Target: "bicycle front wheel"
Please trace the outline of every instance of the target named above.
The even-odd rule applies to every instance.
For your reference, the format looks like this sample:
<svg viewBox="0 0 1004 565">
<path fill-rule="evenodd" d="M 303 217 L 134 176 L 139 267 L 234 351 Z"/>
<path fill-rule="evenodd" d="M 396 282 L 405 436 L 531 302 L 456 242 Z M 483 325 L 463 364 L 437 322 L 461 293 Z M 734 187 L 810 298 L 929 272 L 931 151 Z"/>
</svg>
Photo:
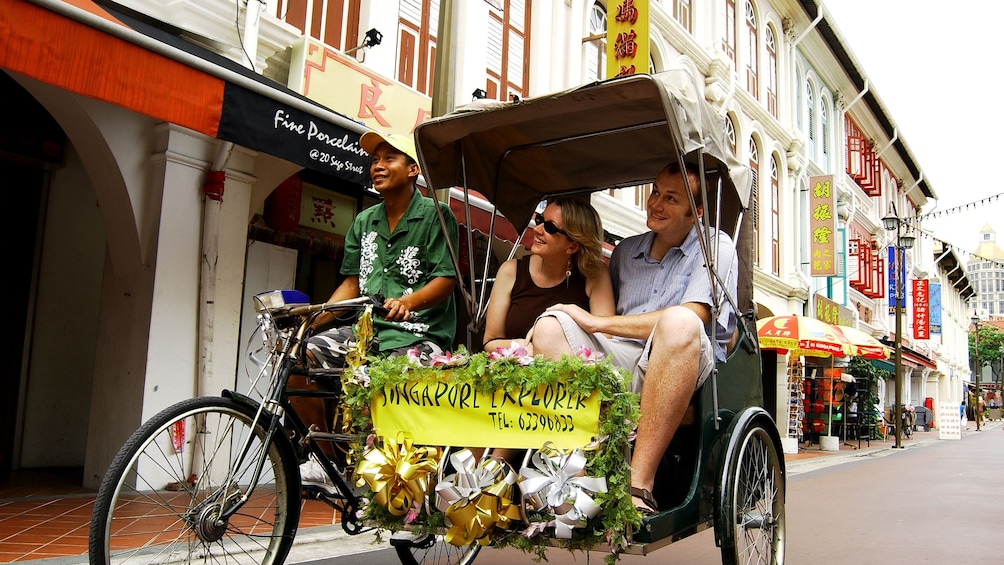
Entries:
<svg viewBox="0 0 1004 565">
<path fill-rule="evenodd" d="M 89 534 L 89 556 L 91 565 L 174 562 L 230 562 L 269 565 L 283 562 L 293 542 L 299 518 L 299 478 L 297 461 L 287 440 L 281 435 L 264 445 L 265 430 L 259 425 L 252 427 L 256 409 L 225 398 L 207 397 L 185 400 L 160 412 L 137 430 L 123 446 L 106 473 L 96 499 Z M 255 489 L 248 492 L 259 462 L 263 464 Z M 237 512 L 223 516 L 237 506 Z"/>
</svg>

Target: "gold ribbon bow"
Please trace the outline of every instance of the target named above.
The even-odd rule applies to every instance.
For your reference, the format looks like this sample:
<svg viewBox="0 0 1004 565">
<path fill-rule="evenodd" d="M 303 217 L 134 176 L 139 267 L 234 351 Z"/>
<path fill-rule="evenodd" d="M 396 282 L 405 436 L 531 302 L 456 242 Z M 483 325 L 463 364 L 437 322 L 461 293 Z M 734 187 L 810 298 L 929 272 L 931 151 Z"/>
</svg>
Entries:
<svg viewBox="0 0 1004 565">
<path fill-rule="evenodd" d="M 376 445 L 365 452 L 356 469 L 357 479 L 357 486 L 367 485 L 375 495 L 372 501 L 386 508 L 393 516 L 404 516 L 417 501 L 421 502 L 427 494 L 429 485 L 429 476 L 436 472 L 441 454 L 439 447 L 415 447 L 410 437 L 400 432 L 397 439 L 385 438 L 381 446 Z"/>
<path fill-rule="evenodd" d="M 531 456 L 531 466 L 520 468 L 520 486 L 525 504 L 533 510 L 553 514 L 554 519 L 529 530 L 535 533 L 542 526 L 554 526 L 557 538 L 570 539 L 573 528 L 585 526 L 587 521 L 599 514 L 601 508 L 592 500 L 591 493 L 606 492 L 606 479 L 582 476 L 587 459 L 581 450 L 576 449 L 567 454 L 554 447 L 550 441 Z"/>
<path fill-rule="evenodd" d="M 456 546 L 464 546 L 476 541 L 482 545 L 491 545 L 490 535 L 493 528 L 509 529 L 520 517 L 518 507 L 512 504 L 516 474 L 504 460 L 497 458 L 489 458 L 477 464 L 472 453 L 465 449 L 451 455 L 450 460 L 456 472 L 446 478 L 436 486 L 437 508 L 444 513 L 449 529 L 444 537 L 447 542 Z"/>
</svg>

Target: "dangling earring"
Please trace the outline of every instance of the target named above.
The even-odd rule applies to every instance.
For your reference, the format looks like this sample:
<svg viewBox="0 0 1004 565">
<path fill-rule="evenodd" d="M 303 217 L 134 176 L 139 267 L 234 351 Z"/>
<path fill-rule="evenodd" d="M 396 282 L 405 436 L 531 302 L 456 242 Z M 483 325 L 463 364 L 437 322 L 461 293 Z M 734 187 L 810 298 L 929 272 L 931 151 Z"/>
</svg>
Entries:
<svg viewBox="0 0 1004 565">
<path fill-rule="evenodd" d="M 570 287 L 569 286 L 569 281 L 571 274 L 571 258 L 569 258 L 568 261 L 565 274 L 566 278 L 566 288 Z"/>
</svg>

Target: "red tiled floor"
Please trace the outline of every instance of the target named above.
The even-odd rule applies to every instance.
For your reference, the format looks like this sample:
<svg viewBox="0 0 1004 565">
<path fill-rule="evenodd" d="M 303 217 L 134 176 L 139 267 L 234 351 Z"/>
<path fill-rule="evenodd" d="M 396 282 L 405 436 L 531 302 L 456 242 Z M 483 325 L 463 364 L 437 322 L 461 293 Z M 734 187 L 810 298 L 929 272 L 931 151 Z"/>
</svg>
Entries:
<svg viewBox="0 0 1004 565">
<path fill-rule="evenodd" d="M 31 469 L 12 472 L 9 476 L 0 477 L 0 563 L 42 559 L 86 554 L 88 527 L 96 491 L 82 487 L 82 472 L 78 469 Z M 305 501 L 301 510 L 300 528 L 339 524 L 340 517 L 331 507 L 319 501 Z M 150 537 L 161 532 L 143 534 Z"/>
</svg>

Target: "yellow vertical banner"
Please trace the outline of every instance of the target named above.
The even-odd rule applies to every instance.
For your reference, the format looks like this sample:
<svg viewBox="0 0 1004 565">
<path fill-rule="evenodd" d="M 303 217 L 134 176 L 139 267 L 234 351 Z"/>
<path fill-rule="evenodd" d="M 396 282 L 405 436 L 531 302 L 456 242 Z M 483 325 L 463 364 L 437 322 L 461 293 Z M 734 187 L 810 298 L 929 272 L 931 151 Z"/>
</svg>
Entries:
<svg viewBox="0 0 1004 565">
<path fill-rule="evenodd" d="M 607 5 L 607 37 L 606 44 L 607 78 L 649 73 L 649 0 L 608 0 Z"/>
<path fill-rule="evenodd" d="M 836 220 L 837 214 L 835 192 L 832 175 L 823 175 L 809 177 L 810 248 L 811 276 L 836 276 L 837 272 L 836 243 Z"/>
</svg>

